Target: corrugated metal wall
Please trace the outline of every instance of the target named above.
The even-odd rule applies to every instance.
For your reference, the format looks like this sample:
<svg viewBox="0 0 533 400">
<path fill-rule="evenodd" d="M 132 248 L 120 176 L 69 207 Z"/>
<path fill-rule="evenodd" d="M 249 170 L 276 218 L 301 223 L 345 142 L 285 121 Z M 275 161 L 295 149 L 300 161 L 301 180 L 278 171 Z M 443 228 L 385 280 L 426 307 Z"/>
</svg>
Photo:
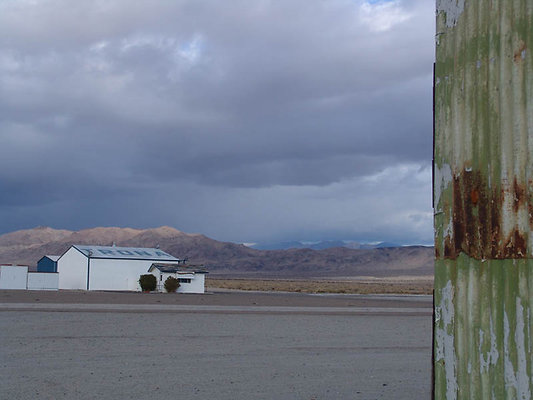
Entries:
<svg viewBox="0 0 533 400">
<path fill-rule="evenodd" d="M 533 91 L 533 0 L 437 0 L 437 15 L 435 89 L 434 207 L 435 217 L 435 302 L 434 379 L 436 399 L 531 399 L 533 395 L 533 311 Z"/>
</svg>

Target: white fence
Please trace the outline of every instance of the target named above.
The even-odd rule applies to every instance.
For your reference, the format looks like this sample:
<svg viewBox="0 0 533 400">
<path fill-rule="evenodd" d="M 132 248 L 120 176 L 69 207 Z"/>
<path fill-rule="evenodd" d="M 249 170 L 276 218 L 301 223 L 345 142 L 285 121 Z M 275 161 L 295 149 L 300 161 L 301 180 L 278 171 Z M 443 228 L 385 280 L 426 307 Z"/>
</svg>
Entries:
<svg viewBox="0 0 533 400">
<path fill-rule="evenodd" d="M 58 290 L 58 273 L 28 272 L 28 266 L 0 265 L 0 289 L 35 290 Z"/>
<path fill-rule="evenodd" d="M 27 276 L 27 290 L 58 290 L 58 282 L 59 274 L 57 273 L 31 272 L 29 272 Z"/>
<path fill-rule="evenodd" d="M 27 282 L 28 266 L 22 266 L 0 265 L 0 289 L 27 289 Z"/>
</svg>

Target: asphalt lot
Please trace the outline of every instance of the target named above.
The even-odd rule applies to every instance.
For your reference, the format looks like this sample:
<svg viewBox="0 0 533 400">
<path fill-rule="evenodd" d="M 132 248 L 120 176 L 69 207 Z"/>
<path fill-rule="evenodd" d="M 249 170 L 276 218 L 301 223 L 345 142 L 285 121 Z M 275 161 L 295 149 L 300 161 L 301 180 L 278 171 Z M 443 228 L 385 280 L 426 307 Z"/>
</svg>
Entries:
<svg viewBox="0 0 533 400">
<path fill-rule="evenodd" d="M 1 302 L 0 307 L 0 383 L 2 398 L 21 399 L 237 399 L 422 399 L 430 397 L 431 319 L 427 307 L 420 307 L 421 298 L 406 299 L 396 308 L 397 299 L 380 299 L 392 307 L 377 305 L 342 307 L 329 302 L 324 308 L 317 306 L 314 299 L 307 302 L 298 297 L 301 306 L 285 306 L 282 298 L 275 298 L 279 304 L 248 304 L 249 299 L 243 297 L 227 306 L 194 304 L 186 305 L 158 304 L 132 305 L 102 303 L 81 305 L 77 303 Z"/>
</svg>

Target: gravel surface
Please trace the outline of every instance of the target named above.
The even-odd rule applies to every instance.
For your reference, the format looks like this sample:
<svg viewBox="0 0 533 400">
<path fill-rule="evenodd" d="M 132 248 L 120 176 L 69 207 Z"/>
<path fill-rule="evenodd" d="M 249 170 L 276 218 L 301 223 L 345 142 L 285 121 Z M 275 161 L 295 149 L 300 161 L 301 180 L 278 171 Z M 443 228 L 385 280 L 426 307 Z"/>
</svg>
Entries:
<svg viewBox="0 0 533 400">
<path fill-rule="evenodd" d="M 0 303 L 53 306 L 55 310 L 8 311 L 0 306 L 0 383 L 2 398 L 17 399 L 232 399 L 422 399 L 430 397 L 431 361 L 431 316 L 427 315 L 428 298 L 420 297 L 407 299 L 341 296 L 316 296 L 289 294 L 220 293 L 202 296 L 147 295 L 132 293 L 105 293 L 0 291 Z M 383 314 L 337 314 L 337 307 L 379 307 L 396 308 L 396 312 Z M 289 311 L 269 314 L 256 311 L 258 307 L 285 308 Z M 238 307 L 229 313 L 208 311 L 210 307 Z M 174 304 L 180 305 L 175 310 L 161 313 L 151 311 Z M 66 309 L 73 304 L 85 304 L 87 308 L 75 311 Z M 148 310 L 136 311 L 135 304 L 148 305 Z M 182 311 L 190 303 L 189 313 Z M 320 308 L 322 312 L 305 313 Z M 90 311 L 100 306 L 101 312 Z"/>
<path fill-rule="evenodd" d="M 204 295 L 190 294 L 144 293 L 135 292 L 73 291 L 66 290 L 52 291 L 0 290 L 0 303 L 27 303 L 40 302 L 44 303 L 109 304 L 169 304 L 192 305 L 250 306 L 339 307 L 409 307 L 432 308 L 432 297 L 420 295 L 370 295 L 340 294 L 336 295 L 272 292 L 229 291 L 223 290 L 211 291 Z"/>
</svg>

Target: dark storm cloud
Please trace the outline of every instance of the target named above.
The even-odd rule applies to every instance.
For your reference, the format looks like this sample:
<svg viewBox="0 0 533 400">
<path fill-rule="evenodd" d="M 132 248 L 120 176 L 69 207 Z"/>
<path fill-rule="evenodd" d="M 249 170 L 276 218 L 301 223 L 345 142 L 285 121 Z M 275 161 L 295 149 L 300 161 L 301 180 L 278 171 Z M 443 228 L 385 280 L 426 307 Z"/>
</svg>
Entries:
<svg viewBox="0 0 533 400">
<path fill-rule="evenodd" d="M 431 152 L 431 70 L 433 51 L 433 5 L 424 0 L 367 2 L 363 1 L 192 1 L 162 2 L 98 1 L 76 3 L 55 0 L 4 2 L 0 4 L 0 189 L 4 192 L 0 204 L 24 214 L 24 204 L 49 215 L 47 224 L 54 225 L 59 209 L 76 208 L 83 200 L 88 214 L 99 213 L 103 224 L 127 224 L 129 213 L 116 220 L 111 219 L 133 193 L 143 188 L 173 195 L 180 186 L 195 191 L 198 200 L 187 207 L 198 223 L 186 222 L 194 230 L 204 230 L 200 196 L 228 201 L 222 213 L 234 216 L 234 196 L 242 196 L 241 191 L 284 187 L 325 187 L 336 184 L 352 185 L 387 168 L 402 165 L 428 166 Z M 159 206 L 150 217 L 131 217 L 131 224 L 184 223 Z M 311 205 L 300 199 L 298 205 L 303 215 L 314 212 Z M 247 217 L 262 225 L 261 210 L 265 204 Z M 7 231 L 17 224 L 13 222 L 0 228 Z M 202 207 L 211 207 L 208 199 Z"/>
</svg>

